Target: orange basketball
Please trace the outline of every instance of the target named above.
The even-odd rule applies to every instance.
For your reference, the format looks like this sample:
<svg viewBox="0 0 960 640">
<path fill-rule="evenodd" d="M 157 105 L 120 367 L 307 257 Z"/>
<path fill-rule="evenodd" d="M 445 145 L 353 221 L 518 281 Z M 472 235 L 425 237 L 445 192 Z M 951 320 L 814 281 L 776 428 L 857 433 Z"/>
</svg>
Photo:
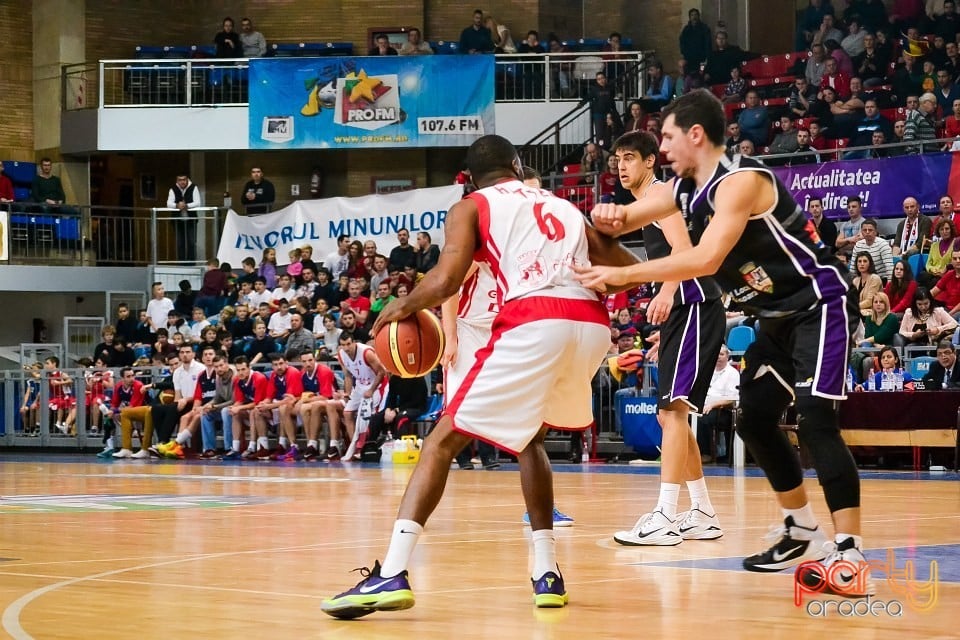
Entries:
<svg viewBox="0 0 960 640">
<path fill-rule="evenodd" d="M 413 378 L 425 375 L 434 369 L 439 363 L 444 350 L 445 341 L 441 323 L 437 316 L 426 310 L 421 310 L 401 321 L 394 321 L 383 326 L 376 335 L 374 344 L 376 353 L 388 371 L 403 378 Z"/>
</svg>

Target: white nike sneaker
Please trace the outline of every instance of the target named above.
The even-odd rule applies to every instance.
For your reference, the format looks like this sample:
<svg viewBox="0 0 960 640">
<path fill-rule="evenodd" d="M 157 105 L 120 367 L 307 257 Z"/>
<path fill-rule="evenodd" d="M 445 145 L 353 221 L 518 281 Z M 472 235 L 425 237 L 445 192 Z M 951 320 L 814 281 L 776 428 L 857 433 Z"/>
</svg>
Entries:
<svg viewBox="0 0 960 640">
<path fill-rule="evenodd" d="M 760 572 L 775 572 L 798 565 L 807 561 L 821 561 L 829 554 L 829 542 L 819 525 L 814 530 L 796 524 L 792 516 L 787 516 L 783 526 L 774 528 L 766 537 L 767 541 L 774 542 L 773 546 L 761 553 L 745 558 L 743 564 L 744 570 Z"/>
<path fill-rule="evenodd" d="M 622 545 L 633 546 L 673 546 L 681 543 L 683 539 L 678 529 L 679 521 L 669 519 L 662 511 L 658 509 L 641 517 L 630 531 L 622 531 L 615 533 L 614 540 Z"/>
<path fill-rule="evenodd" d="M 853 537 L 849 537 L 838 543 L 826 543 L 825 548 L 831 551 L 820 564 L 806 569 L 799 578 L 806 587 L 813 588 L 823 588 L 824 583 L 828 591 L 836 595 L 855 598 L 859 598 L 876 595 L 876 585 L 870 576 L 870 567 L 862 552 L 857 546 Z"/>
<path fill-rule="evenodd" d="M 694 503 L 689 511 L 677 515 L 678 530 L 684 540 L 708 540 L 720 538 L 723 534 L 717 515 L 708 515 L 700 509 L 698 504 Z"/>
<path fill-rule="evenodd" d="M 121 449 L 113 454 L 113 458 L 132 458 L 134 453 L 129 449 Z"/>
<path fill-rule="evenodd" d="M 130 456 L 134 459 L 145 459 L 150 458 L 150 454 L 148 450 L 142 447 L 138 452 L 135 453 Z"/>
</svg>

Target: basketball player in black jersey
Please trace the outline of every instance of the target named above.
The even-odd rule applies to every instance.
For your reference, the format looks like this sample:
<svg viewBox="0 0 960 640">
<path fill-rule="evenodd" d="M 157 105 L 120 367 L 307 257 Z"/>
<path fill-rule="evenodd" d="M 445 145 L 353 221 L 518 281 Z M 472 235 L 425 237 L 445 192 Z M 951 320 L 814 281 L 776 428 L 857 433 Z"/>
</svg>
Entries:
<svg viewBox="0 0 960 640">
<path fill-rule="evenodd" d="M 713 274 L 719 285 L 746 311 L 760 317 L 756 342 L 747 351 L 741 378 L 741 419 L 738 432 L 772 484 L 785 516 L 778 541 L 770 549 L 743 560 L 746 570 L 777 571 L 811 560 L 823 560 L 827 585 L 838 594 L 860 596 L 873 592 L 861 548 L 859 478 L 854 460 L 840 435 L 836 402 L 844 398 L 849 338 L 859 314 L 844 270 L 791 195 L 770 170 L 757 160 L 724 149 L 724 115 L 720 102 L 707 91 L 697 90 L 680 98 L 664 109 L 661 147 L 678 178 L 629 205 L 598 205 L 591 214 L 598 230 L 616 236 L 681 211 L 696 246 L 660 259 L 626 267 L 593 267 L 581 269 L 581 282 L 598 289 L 659 280 L 679 280 Z M 812 457 L 835 526 L 835 540 L 831 544 L 817 522 L 805 493 L 799 459 L 778 425 L 783 409 L 795 401 L 799 417 L 799 435 Z M 830 571 L 830 566 L 841 560 L 857 570 Z"/>
<path fill-rule="evenodd" d="M 659 350 L 658 420 L 663 430 L 660 494 L 655 509 L 639 518 L 631 530 L 617 532 L 614 537 L 615 542 L 630 546 L 672 546 L 691 539 L 717 539 L 723 534 L 709 497 L 701 464 L 699 448 L 688 421 L 690 411 L 702 411 L 725 329 L 724 310 L 720 300 L 720 289 L 711 277 L 660 283 L 657 292 L 647 308 L 647 321 L 661 326 Z M 620 137 L 612 147 L 617 159 L 620 184 L 638 200 L 642 200 L 649 189 L 657 184 L 655 169 L 658 156 L 658 141 L 649 132 L 630 132 Z M 651 260 L 669 255 L 673 249 L 682 250 L 692 247 L 682 216 L 678 212 L 661 221 L 645 225 L 642 230 L 647 257 Z M 684 480 L 690 493 L 691 509 L 679 514 L 677 507 L 680 489 Z"/>
</svg>

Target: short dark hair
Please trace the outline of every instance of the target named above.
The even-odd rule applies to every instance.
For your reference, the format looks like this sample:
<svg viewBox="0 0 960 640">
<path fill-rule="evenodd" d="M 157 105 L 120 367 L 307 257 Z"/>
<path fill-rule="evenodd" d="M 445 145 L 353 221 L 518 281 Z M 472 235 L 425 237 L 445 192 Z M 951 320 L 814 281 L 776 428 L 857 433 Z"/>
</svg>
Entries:
<svg viewBox="0 0 960 640">
<path fill-rule="evenodd" d="M 950 351 L 954 351 L 954 347 L 950 339 L 940 340 L 937 344 L 937 350 L 944 350 L 949 349 Z"/>
<path fill-rule="evenodd" d="M 254 283 L 260 282 L 266 285 L 266 278 L 262 276 L 258 276 L 254 279 Z"/>
<path fill-rule="evenodd" d="M 822 198 L 819 196 L 811 196 L 808 201 L 808 205 L 816 201 L 816 202 L 820 202 L 822 206 Z"/>
<path fill-rule="evenodd" d="M 269 355 L 269 359 L 272 364 L 280 360 L 285 360 L 287 359 L 285 354 L 280 352 L 274 352 Z"/>
<path fill-rule="evenodd" d="M 56 356 L 50 356 L 45 359 L 45 363 L 46 362 L 52 363 L 56 368 L 60 365 L 60 361 L 58 357 Z"/>
<path fill-rule="evenodd" d="M 241 264 L 244 265 L 252 267 L 256 267 L 256 262 L 254 258 L 249 256 L 243 259 Z"/>
<path fill-rule="evenodd" d="M 422 231 L 418 233 L 420 234 L 418 235 L 422 235 L 429 241 L 427 242 L 432 242 L 432 239 L 428 231 Z"/>
<path fill-rule="evenodd" d="M 852 202 L 857 202 L 861 204 L 862 204 L 862 200 L 860 196 L 856 195 L 855 195 L 848 197 L 847 202 L 848 204 Z"/>
<path fill-rule="evenodd" d="M 619 150 L 638 152 L 644 159 L 651 155 L 659 157 L 659 145 L 655 137 L 650 133 L 646 131 L 631 131 L 620 136 L 614 143 L 610 152 L 615 153 Z"/>
<path fill-rule="evenodd" d="M 125 302 L 121 302 L 117 305 L 117 309 L 128 309 L 129 311 L 129 305 Z"/>
<path fill-rule="evenodd" d="M 508 173 L 513 171 L 512 167 L 517 156 L 516 149 L 510 141 L 500 135 L 490 134 L 482 137 L 472 143 L 468 149 L 466 157 L 466 164 L 475 182 L 479 181 L 485 176 L 497 173 Z"/>
<path fill-rule="evenodd" d="M 874 229 L 878 229 L 878 225 L 876 219 L 872 218 L 865 218 L 861 224 L 861 227 L 865 225 L 868 225 L 874 227 Z"/>
<path fill-rule="evenodd" d="M 339 336 L 338 342 L 343 342 L 349 340 L 354 340 L 354 335 L 352 331 L 342 330 Z"/>
<path fill-rule="evenodd" d="M 236 365 L 245 364 L 249 364 L 249 362 L 248 358 L 242 355 L 235 357 L 232 364 Z"/>
<path fill-rule="evenodd" d="M 697 89 L 678 98 L 673 102 L 664 107 L 661 113 L 664 122 L 670 116 L 674 116 L 674 124 L 686 133 L 695 125 L 701 125 L 709 141 L 716 146 L 724 146 L 726 123 L 722 102 L 706 89 Z"/>
</svg>

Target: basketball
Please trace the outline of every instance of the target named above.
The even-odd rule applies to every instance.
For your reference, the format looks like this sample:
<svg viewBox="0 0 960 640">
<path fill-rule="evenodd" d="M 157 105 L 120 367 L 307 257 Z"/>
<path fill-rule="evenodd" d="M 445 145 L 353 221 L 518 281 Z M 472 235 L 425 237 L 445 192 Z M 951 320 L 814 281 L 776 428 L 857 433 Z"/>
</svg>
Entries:
<svg viewBox="0 0 960 640">
<path fill-rule="evenodd" d="M 421 310 L 400 321 L 394 321 L 383 326 L 376 335 L 374 345 L 376 352 L 386 369 L 395 375 L 405 378 L 420 377 L 430 372 L 439 364 L 445 345 L 444 335 L 440 321 L 436 315 L 426 310 Z"/>
</svg>

